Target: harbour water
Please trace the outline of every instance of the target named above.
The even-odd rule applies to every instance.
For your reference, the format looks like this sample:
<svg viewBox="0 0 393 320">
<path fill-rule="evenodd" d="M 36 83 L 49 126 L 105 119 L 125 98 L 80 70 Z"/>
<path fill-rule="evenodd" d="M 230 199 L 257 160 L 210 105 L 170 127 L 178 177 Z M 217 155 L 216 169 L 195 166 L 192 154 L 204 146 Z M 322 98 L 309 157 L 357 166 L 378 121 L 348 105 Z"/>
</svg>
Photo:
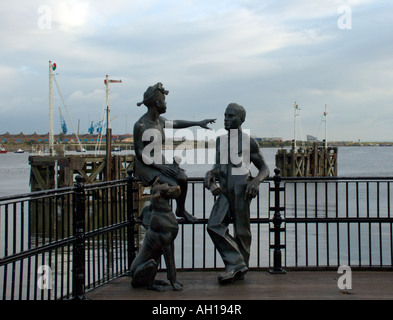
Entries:
<svg viewBox="0 0 393 320">
<path fill-rule="evenodd" d="M 359 223 L 320 223 L 286 223 L 284 262 L 286 266 L 320 266 L 345 264 L 352 265 L 390 265 L 393 258 L 391 225 L 378 223 L 363 224 Z M 301 217 L 319 218 L 379 216 L 384 217 L 390 216 L 391 187 L 387 184 L 381 184 L 356 182 L 349 185 L 342 183 L 328 185 L 323 183 L 318 185 L 302 183 L 296 185 L 288 181 L 286 185 L 285 218 Z M 340 147 L 338 151 L 338 175 L 342 177 L 393 177 L 393 147 Z M 204 225 L 181 225 L 175 245 L 176 267 L 183 268 L 223 267 L 223 263 L 215 250 Z M 28 161 L 29 153 L 9 153 L 0 155 L 0 197 L 30 192 L 30 167 Z M 270 267 L 272 252 L 268 247 L 272 242 L 269 223 L 256 223 L 251 225 L 252 241 L 250 267 Z M 196 200 L 203 198 L 203 185 L 190 188 L 186 206 L 199 218 L 208 218 L 214 199 L 207 191 L 206 201 L 193 201 L 192 194 Z M 269 208 L 268 183 L 260 187 L 262 195 L 258 201 L 254 200 L 251 206 L 251 218 L 269 218 Z M 181 165 L 189 177 L 201 177 L 213 166 L 205 161 L 204 164 L 192 164 L 186 163 Z M 276 148 L 261 148 L 272 175 L 274 174 Z M 58 259 L 70 259 L 70 252 L 53 253 L 51 258 L 47 257 L 45 261 L 55 261 L 55 254 L 59 255 Z M 9 225 L 8 246 L 9 252 L 14 249 L 11 235 L 12 225 Z M 0 216 L 0 235 L 5 235 L 5 218 Z M 0 257 L 4 256 L 5 248 L 4 239 L 0 239 Z M 107 248 L 104 244 L 97 242 L 93 248 Z M 4 268 L 0 268 L 0 279 L 5 279 Z M 23 238 L 25 242 L 23 246 L 27 249 L 28 233 Z M 25 225 L 28 220 L 28 210 L 24 210 Z M 40 242 L 39 234 L 34 241 Z M 11 278 L 10 271 L 6 278 Z M 22 277 L 30 277 L 27 273 Z M 26 225 L 23 230 L 29 230 Z M 37 266 L 41 261 L 36 260 Z M 101 253 L 104 258 L 104 249 Z"/>
<path fill-rule="evenodd" d="M 338 152 L 338 176 L 345 177 L 364 176 L 379 177 L 393 176 L 393 147 L 339 147 Z M 29 153 L 10 153 L 0 155 L 0 197 L 30 192 L 29 180 L 30 176 L 30 167 L 28 161 Z M 185 163 L 180 166 L 185 169 L 188 177 L 203 177 L 207 171 L 211 169 L 211 164 L 204 160 L 204 164 L 193 164 Z M 273 176 L 275 166 L 275 155 L 278 148 L 262 148 L 262 152 Z"/>
</svg>

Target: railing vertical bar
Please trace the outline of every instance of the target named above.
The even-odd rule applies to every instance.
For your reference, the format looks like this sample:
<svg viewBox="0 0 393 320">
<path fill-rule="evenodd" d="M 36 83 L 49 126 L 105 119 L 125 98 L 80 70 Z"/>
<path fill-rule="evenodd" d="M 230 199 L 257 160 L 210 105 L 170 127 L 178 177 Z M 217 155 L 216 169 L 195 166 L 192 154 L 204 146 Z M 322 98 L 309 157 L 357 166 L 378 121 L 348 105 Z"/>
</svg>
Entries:
<svg viewBox="0 0 393 320">
<path fill-rule="evenodd" d="M 286 268 L 287 264 L 287 248 L 286 243 L 287 245 L 287 230 L 286 225 L 285 223 L 284 232 L 284 238 L 285 248 L 284 255 L 285 263 L 284 265 Z M 284 214 L 284 219 L 286 216 L 286 210 L 287 204 L 286 199 L 287 201 L 285 194 L 286 196 L 286 185 L 284 184 L 282 185 L 283 193 L 283 198 L 284 204 L 283 202 Z"/>
<path fill-rule="evenodd" d="M 119 270 L 120 262 L 119 257 L 120 255 L 118 250 L 119 248 L 118 243 L 119 245 L 118 231 L 117 229 L 113 231 L 114 236 L 114 240 L 115 260 L 115 275 L 119 274 Z M 118 215 L 119 211 L 119 207 L 118 209 L 120 199 L 119 199 L 118 195 L 120 195 L 122 190 L 120 186 L 115 187 L 115 206 L 114 204 L 115 209 L 114 222 L 116 225 L 119 221 L 119 217 Z"/>
<path fill-rule="evenodd" d="M 124 200 L 126 195 L 125 191 L 126 193 L 125 185 L 124 185 L 120 187 L 119 197 L 119 206 L 118 213 L 117 218 L 118 216 L 118 222 L 123 222 L 123 213 L 126 207 L 124 205 Z M 119 251 L 119 267 L 120 271 L 126 270 L 123 266 L 123 245 L 122 247 L 123 241 L 123 229 L 125 228 L 122 228 L 117 231 L 118 233 L 118 237 L 117 235 L 118 242 L 117 246 Z"/>
<path fill-rule="evenodd" d="M 86 264 L 86 278 L 85 276 L 86 284 L 85 282 L 86 289 L 90 289 L 91 280 L 90 282 L 91 272 L 91 255 L 90 238 L 88 238 L 85 244 L 86 248 L 86 257 L 87 255 Z M 94 203 L 94 201 L 92 197 L 92 192 L 88 191 L 86 193 L 86 218 L 85 228 L 86 232 L 90 231 L 91 219 L 91 208 Z"/>
<path fill-rule="evenodd" d="M 195 266 L 195 224 L 192 224 L 192 267 L 194 270 Z M 196 212 L 195 211 L 195 182 L 193 182 L 192 185 L 192 213 L 195 217 Z"/>
<path fill-rule="evenodd" d="M 116 245 L 116 250 L 118 258 L 117 262 L 116 263 L 116 273 L 119 274 L 122 269 L 122 261 L 121 240 L 121 230 L 117 230 L 115 231 Z M 117 198 L 116 201 L 117 206 L 116 213 L 116 223 L 119 223 L 121 220 L 121 215 L 120 217 L 122 210 L 121 211 L 122 204 L 122 200 L 121 195 L 125 195 L 124 191 L 125 191 L 123 187 L 119 185 L 119 190 L 116 194 L 121 198 Z M 119 206 L 121 207 L 119 209 L 118 205 Z"/>
<path fill-rule="evenodd" d="M 74 186 L 74 201 L 75 199 L 74 208 L 74 215 L 73 213 L 74 220 L 73 229 L 76 240 L 74 244 L 73 253 L 73 278 L 72 282 L 73 294 L 73 300 L 82 300 L 86 298 L 84 297 L 85 291 L 85 280 L 86 276 L 85 271 L 85 235 L 86 197 L 85 189 L 82 176 L 78 175 L 76 178 L 76 182 Z"/>
<path fill-rule="evenodd" d="M 286 272 L 282 267 L 282 257 L 281 248 L 286 246 L 284 244 L 282 247 L 280 241 L 282 228 L 281 230 L 282 219 L 280 211 L 282 210 L 280 200 L 280 194 L 281 190 L 280 185 L 281 182 L 280 169 L 276 168 L 274 171 L 275 175 L 273 179 L 274 183 L 274 189 L 273 187 L 274 197 L 274 209 L 273 207 L 274 213 L 273 221 L 274 229 L 274 246 L 273 244 L 274 251 L 273 268 L 269 269 L 269 272 L 275 274 L 285 274 Z"/>
<path fill-rule="evenodd" d="M 69 201 L 69 197 L 67 201 L 67 196 L 63 196 L 65 197 L 62 197 L 61 206 L 61 228 L 60 233 L 61 239 L 64 239 L 65 235 L 65 213 L 66 203 L 70 202 Z M 60 297 L 62 297 L 66 294 L 64 292 L 65 286 L 64 286 L 65 266 L 65 257 L 64 246 L 62 246 L 61 249 L 61 274 L 60 278 L 61 280 Z"/>
<path fill-rule="evenodd" d="M 273 206 L 271 204 L 272 192 L 270 192 L 270 184 L 269 184 L 268 201 L 268 206 L 269 210 L 268 211 L 268 215 L 269 221 L 272 217 L 271 216 L 271 210 L 269 209 Z M 270 249 L 271 241 L 271 237 L 270 226 L 270 222 L 268 225 L 269 234 L 268 241 L 268 245 Z M 269 248 L 268 261 L 268 266 L 272 265 L 271 264 L 271 255 L 270 250 Z"/>
<path fill-rule="evenodd" d="M 127 213 L 128 208 L 127 203 L 128 194 L 127 193 L 128 188 L 128 184 L 126 184 L 124 193 L 123 202 L 122 221 L 126 221 L 128 222 L 127 227 L 123 228 L 122 231 L 122 235 L 123 253 L 123 257 L 124 261 L 123 262 L 125 271 L 128 271 L 128 266 L 127 261 L 128 257 L 127 250 L 128 246 L 127 237 L 127 230 L 128 226 L 130 223 L 127 218 L 128 214 Z M 135 238 L 134 234 L 133 237 Z"/>
<path fill-rule="evenodd" d="M 38 282 L 37 280 L 38 272 L 38 260 L 39 258 L 37 254 L 35 255 L 34 272 L 35 279 L 34 284 L 34 300 L 37 300 L 38 296 L 38 290 L 37 286 Z"/>
<path fill-rule="evenodd" d="M 54 300 L 57 300 L 58 294 L 58 274 L 57 270 L 58 264 L 58 247 L 56 247 L 54 251 L 55 252 L 54 257 L 54 292 Z M 54 238 L 55 236 L 55 241 L 58 241 L 58 233 L 59 229 L 58 222 L 58 216 L 59 212 L 58 211 L 58 207 L 59 197 L 55 196 L 55 203 L 54 208 L 55 206 L 54 221 L 55 227 L 54 232 L 55 230 Z M 62 199 L 61 195 L 59 199 Z"/>
<path fill-rule="evenodd" d="M 350 226 L 350 222 L 348 222 L 346 223 L 347 229 L 347 263 L 350 267 L 351 263 L 351 259 L 350 261 L 351 253 Z M 346 213 L 345 217 L 348 218 L 349 218 L 350 214 L 349 205 L 349 182 L 346 182 Z"/>
<path fill-rule="evenodd" d="M 391 259 L 390 259 L 392 267 L 393 265 L 393 223 L 390 223 L 390 253 Z M 390 182 L 387 182 L 387 201 L 388 215 L 389 219 L 391 217 L 390 202 Z"/>
<path fill-rule="evenodd" d="M 12 212 L 13 210 L 12 219 L 12 230 L 13 234 L 12 239 L 12 255 L 16 253 L 16 232 L 17 228 L 16 227 L 17 224 L 16 219 L 17 221 L 16 212 L 16 203 L 13 203 L 13 207 Z M 14 300 L 15 296 L 15 284 L 16 262 L 13 262 L 12 265 L 12 269 L 11 292 L 11 300 Z"/>
<path fill-rule="evenodd" d="M 369 244 L 368 242 L 369 248 L 369 264 L 371 267 L 372 263 L 372 254 L 371 249 L 372 245 L 371 230 L 371 223 L 368 223 L 369 231 Z M 370 206 L 369 189 L 369 182 L 367 181 L 367 217 L 368 219 L 370 216 Z"/>
<path fill-rule="evenodd" d="M 127 267 L 129 271 L 131 266 L 131 265 L 136 255 L 135 250 L 136 252 L 135 235 L 135 226 L 134 203 L 134 184 L 133 171 L 128 169 L 127 174 L 127 223 L 128 221 L 127 228 L 127 243 L 128 253 L 127 251 L 128 259 L 128 263 Z"/>
<path fill-rule="evenodd" d="M 49 221 L 48 240 L 50 244 L 52 241 L 52 223 L 53 203 L 53 198 L 51 197 L 47 200 L 49 200 Z M 48 265 L 51 269 L 52 267 L 52 253 L 51 249 L 48 253 Z M 50 287 L 47 292 L 48 296 L 49 301 L 50 300 L 52 296 L 52 290 Z M 56 196 L 55 194 L 54 199 Z"/>
<path fill-rule="evenodd" d="M 97 247 L 97 274 L 97 283 L 100 284 L 101 280 L 101 260 L 102 262 L 101 255 L 101 248 L 100 250 L 101 242 L 101 235 L 97 235 L 96 237 Z M 104 196 L 103 191 L 100 190 L 97 203 L 97 211 L 96 216 L 97 214 L 96 223 L 97 229 L 101 228 L 100 222 L 102 217 L 103 211 L 103 198 Z"/>
<path fill-rule="evenodd" d="M 206 229 L 204 226 L 203 231 L 203 267 L 205 270 L 206 266 Z M 203 219 L 206 219 L 206 188 L 202 187 L 202 191 L 203 197 L 202 201 Z"/>
<path fill-rule="evenodd" d="M 361 227 L 360 223 L 358 223 L 358 262 L 359 266 L 361 266 Z M 356 184 L 356 217 L 358 218 L 360 217 L 360 213 L 359 196 L 359 182 L 356 181 L 355 186 Z"/>
<path fill-rule="evenodd" d="M 305 263 L 307 267 L 309 265 L 308 260 L 308 224 L 309 223 L 305 222 L 305 256 L 306 261 Z M 305 182 L 305 193 L 304 191 L 305 197 L 305 218 L 308 218 L 308 197 L 307 188 L 308 184 L 309 183 Z"/>
<path fill-rule="evenodd" d="M 39 209 L 38 211 L 39 204 L 39 200 L 38 198 L 35 202 L 35 214 L 36 218 L 35 231 L 35 241 L 36 239 L 35 247 L 38 247 L 39 245 L 39 227 L 38 229 L 39 223 Z M 38 293 L 37 286 L 38 280 L 37 282 L 38 273 L 38 269 L 37 271 L 38 265 L 38 256 L 36 253 L 35 257 L 34 270 L 34 275 L 35 279 L 34 284 L 34 300 L 37 300 L 38 298 Z"/>
<path fill-rule="evenodd" d="M 124 270 L 126 271 L 128 270 L 127 259 L 128 258 L 127 253 L 127 241 L 126 233 L 127 227 L 123 228 L 122 229 L 122 236 L 123 254 L 123 258 Z M 123 198 L 123 204 L 122 217 L 122 221 L 127 221 L 127 183 L 124 187 Z"/>
<path fill-rule="evenodd" d="M 35 233 L 35 243 L 34 247 L 38 247 L 38 223 L 38 199 L 35 199 L 34 201 L 35 227 L 34 231 Z M 33 263 L 34 269 L 34 280 L 33 300 L 37 300 L 37 290 L 36 286 L 37 282 L 37 255 L 35 255 L 34 258 L 34 265 Z"/>
<path fill-rule="evenodd" d="M 118 269 L 118 263 L 117 265 L 118 260 L 117 243 L 117 230 L 113 230 L 111 233 L 112 237 L 112 249 L 114 253 L 113 256 L 112 263 L 113 265 L 112 275 L 113 279 L 117 273 Z M 112 201 L 113 201 L 112 205 L 113 209 L 112 216 L 112 225 L 116 223 L 117 223 L 117 205 L 118 201 L 117 197 L 118 191 L 118 186 L 114 186 L 113 191 L 114 193 Z"/>
<path fill-rule="evenodd" d="M 105 281 L 105 248 L 104 250 L 105 242 L 105 234 L 100 234 L 99 236 L 100 240 L 100 244 L 99 248 L 101 260 L 101 273 L 99 276 L 99 281 L 102 283 L 106 282 Z M 102 207 L 101 205 L 102 210 L 100 214 L 101 222 L 100 220 L 101 228 L 105 226 L 105 220 L 106 205 L 107 189 L 106 189 L 102 191 L 102 198 L 101 203 L 102 201 Z"/>
<path fill-rule="evenodd" d="M 24 224 L 24 213 L 25 215 L 24 206 L 25 201 L 21 201 L 20 204 L 20 251 L 22 252 L 25 250 L 24 245 L 24 235 L 25 231 Z M 20 259 L 19 278 L 19 300 L 22 300 L 23 288 L 23 280 L 24 270 L 23 265 L 24 267 L 24 259 Z"/>
<path fill-rule="evenodd" d="M 337 265 L 340 265 L 340 254 L 339 245 L 340 239 L 339 228 L 339 224 L 337 221 L 336 225 L 337 239 L 336 249 L 337 249 L 336 255 L 337 253 Z M 338 206 L 339 201 L 338 192 L 336 192 L 336 218 L 338 218 L 339 212 L 339 204 Z M 340 183 L 336 182 L 336 187 L 337 191 L 339 187 L 339 184 Z"/>
<path fill-rule="evenodd" d="M 260 267 L 260 255 L 261 257 L 260 250 L 260 223 L 258 223 L 257 226 L 257 267 Z M 257 206 L 257 217 L 259 220 L 260 216 L 260 209 L 259 211 L 260 205 L 260 199 L 259 195 L 260 193 L 259 191 L 256 198 Z"/>
<path fill-rule="evenodd" d="M 99 213 L 98 209 L 97 211 L 96 209 L 99 204 L 98 202 L 99 200 L 99 195 L 98 191 L 94 190 L 92 192 L 94 200 L 92 204 L 92 220 L 91 218 L 92 229 L 94 230 L 98 229 L 97 216 L 98 218 Z M 91 247 L 92 253 L 92 258 L 93 262 L 92 271 L 92 282 L 94 286 L 96 282 L 96 250 L 95 245 L 96 241 L 96 237 L 92 237 L 90 240 L 92 244 L 92 249 Z"/>
<path fill-rule="evenodd" d="M 31 248 L 31 240 L 32 236 L 31 231 L 31 200 L 29 200 L 28 203 L 28 220 L 27 225 L 28 231 L 27 238 L 28 236 L 27 245 L 27 250 L 30 250 Z M 30 300 L 30 282 L 31 262 L 31 258 L 29 255 L 28 259 L 27 274 L 28 274 L 27 279 L 26 299 L 26 300 Z"/>
<path fill-rule="evenodd" d="M 125 241 L 124 232 L 125 228 L 122 228 L 119 232 L 119 241 L 120 259 L 120 269 L 122 270 L 126 270 L 125 257 L 125 249 L 124 245 Z M 121 222 L 125 221 L 124 216 L 124 215 L 126 211 L 126 185 L 122 187 L 121 194 L 123 195 L 121 198 L 121 209 L 119 214 L 119 218 Z"/>
<path fill-rule="evenodd" d="M 42 245 L 45 245 L 46 243 L 45 238 L 46 230 L 45 225 L 46 209 L 47 207 L 45 202 L 48 200 L 45 198 L 43 199 L 42 208 L 42 214 L 41 218 L 42 228 L 42 233 L 41 237 L 42 241 Z M 43 254 L 41 254 L 41 265 L 45 265 L 45 255 Z M 40 290 L 41 300 L 44 300 L 44 290 Z M 36 269 L 36 274 L 38 271 L 39 266 L 37 264 Z"/>
<path fill-rule="evenodd" d="M 108 231 L 105 235 L 106 243 L 106 253 L 105 251 L 106 257 L 105 261 L 106 263 L 106 272 L 104 280 L 108 281 L 110 278 L 110 265 L 111 267 L 110 260 L 111 260 L 110 253 L 110 234 Z M 110 205 L 111 207 L 110 201 L 111 193 L 111 189 L 110 187 L 105 190 L 107 190 L 106 195 L 106 205 L 105 226 L 107 226 L 110 224 L 109 220 L 111 212 L 110 211 Z"/>
<path fill-rule="evenodd" d="M 381 222 L 379 222 L 379 245 L 380 253 L 379 251 L 380 261 L 380 266 L 382 266 L 382 255 L 383 257 L 382 250 L 382 237 L 381 232 L 382 234 L 382 229 Z M 377 182 L 377 217 L 380 218 L 380 182 Z"/>
<path fill-rule="evenodd" d="M 184 270 L 184 263 L 185 259 L 184 254 L 185 256 L 184 243 L 185 243 L 184 238 L 184 231 L 185 227 L 183 223 L 181 226 L 182 231 L 181 234 L 181 263 L 181 265 Z"/>
<path fill-rule="evenodd" d="M 295 231 L 294 229 L 295 235 L 294 234 L 295 242 L 295 266 L 298 266 L 298 256 L 299 252 L 298 243 L 298 231 L 297 229 L 298 225 L 299 224 L 295 223 Z M 297 183 L 293 183 L 294 187 L 294 217 L 297 218 L 298 211 L 297 209 L 298 205 L 297 204 L 298 200 L 297 191 Z M 286 187 L 286 184 L 285 185 Z"/>
<path fill-rule="evenodd" d="M 67 227 L 67 236 L 69 236 L 74 235 L 71 228 L 73 221 L 73 205 L 74 201 L 73 194 L 69 195 L 68 199 L 67 212 L 67 218 L 68 222 Z M 71 294 L 71 289 L 72 291 L 71 284 L 71 246 L 69 243 L 67 246 L 67 259 L 68 263 L 67 270 L 67 298 L 69 298 Z M 73 249 L 74 245 L 72 245 Z"/>
<path fill-rule="evenodd" d="M 4 216 L 4 256 L 7 257 L 8 255 L 8 228 L 9 224 L 8 219 L 8 214 L 9 210 L 8 208 L 8 204 L 5 205 Z M 5 265 L 4 268 L 4 272 L 3 291 L 3 296 L 5 300 L 7 296 L 7 290 L 8 280 L 7 273 L 8 269 L 8 265 Z"/>
<path fill-rule="evenodd" d="M 105 242 L 106 234 L 101 234 L 101 238 L 102 242 L 101 246 L 102 268 L 101 280 L 103 284 L 105 282 L 106 270 L 106 259 L 105 248 L 106 244 Z M 107 213 L 107 209 L 108 201 L 107 202 L 108 196 L 108 189 L 105 189 L 104 192 L 104 204 L 102 214 L 102 227 L 105 227 L 106 225 L 105 218 Z"/>
<path fill-rule="evenodd" d="M 316 265 L 319 266 L 319 227 L 319 223 L 317 222 L 315 223 L 316 235 L 316 253 L 315 251 L 316 259 Z M 318 218 L 318 184 L 316 181 L 315 186 L 315 218 Z"/>
<path fill-rule="evenodd" d="M 326 229 L 326 256 L 327 266 L 330 266 L 329 253 L 329 223 L 325 223 Z M 325 213 L 327 219 L 329 216 L 329 210 L 328 203 L 329 195 L 328 188 L 330 184 L 327 182 L 325 182 Z"/>
<path fill-rule="evenodd" d="M 108 244 L 107 242 L 108 253 L 107 251 L 108 259 L 108 276 L 107 280 L 109 281 L 113 276 L 114 272 L 114 255 L 113 236 L 113 232 L 111 231 L 112 232 L 107 232 L 107 238 Z M 112 225 L 113 221 L 113 213 L 114 215 L 113 208 L 113 200 L 114 202 L 113 196 L 113 192 L 114 188 L 110 186 L 109 191 L 109 203 L 108 220 L 107 224 L 108 226 Z"/>
</svg>

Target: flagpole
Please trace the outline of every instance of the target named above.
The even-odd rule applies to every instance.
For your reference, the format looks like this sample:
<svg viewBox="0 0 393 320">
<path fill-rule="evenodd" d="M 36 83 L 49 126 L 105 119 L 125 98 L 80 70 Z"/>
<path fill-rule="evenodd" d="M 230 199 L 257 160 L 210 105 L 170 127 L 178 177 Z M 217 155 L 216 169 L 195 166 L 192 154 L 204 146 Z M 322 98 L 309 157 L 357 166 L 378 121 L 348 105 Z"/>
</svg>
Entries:
<svg viewBox="0 0 393 320">
<path fill-rule="evenodd" d="M 296 112 L 297 108 L 296 107 L 297 105 L 295 100 L 294 105 L 294 149 L 296 149 L 296 116 L 297 116 Z"/>
<path fill-rule="evenodd" d="M 324 114 L 325 118 L 325 150 L 327 147 L 327 104 L 325 104 L 325 110 Z"/>
</svg>

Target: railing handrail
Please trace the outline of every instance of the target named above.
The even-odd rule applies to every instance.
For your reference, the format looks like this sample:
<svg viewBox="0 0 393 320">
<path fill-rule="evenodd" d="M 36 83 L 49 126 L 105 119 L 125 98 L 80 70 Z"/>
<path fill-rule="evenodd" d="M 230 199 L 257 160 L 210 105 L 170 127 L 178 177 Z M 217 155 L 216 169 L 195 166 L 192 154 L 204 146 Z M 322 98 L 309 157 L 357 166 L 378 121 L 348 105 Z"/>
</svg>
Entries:
<svg viewBox="0 0 393 320">
<path fill-rule="evenodd" d="M 326 177 L 282 177 L 281 180 L 284 181 L 393 181 L 393 176 L 389 177 L 373 176 L 330 176 Z"/>
<path fill-rule="evenodd" d="M 281 181 L 388 181 L 393 180 L 393 176 L 389 177 L 373 176 L 331 176 L 327 177 L 281 177 Z M 73 187 L 63 187 L 61 188 L 53 189 L 30 192 L 31 193 L 25 193 L 0 197 L 0 202 L 16 200 L 24 198 L 36 198 L 45 196 L 49 196 L 62 193 L 63 194 L 68 193 L 73 191 Z M 121 183 L 126 183 L 127 177 L 122 179 L 108 181 L 89 184 L 84 185 L 87 190 L 94 188 L 101 188 L 110 185 L 115 185 Z M 205 178 L 201 177 L 189 177 L 188 180 L 190 182 L 203 182 Z M 273 181 L 274 176 L 270 176 L 264 181 Z"/>
<path fill-rule="evenodd" d="M 19 194 L 0 197 L 0 202 L 17 200 L 25 198 L 32 199 L 43 197 L 47 197 L 58 194 L 63 194 L 72 193 L 74 188 L 73 186 L 69 187 L 65 187 L 54 189 L 43 190 L 26 193 Z M 114 185 L 122 184 L 127 182 L 127 178 L 122 179 L 108 181 L 95 183 L 85 185 L 85 190 L 88 190 L 96 188 L 102 188 L 107 186 Z"/>
</svg>

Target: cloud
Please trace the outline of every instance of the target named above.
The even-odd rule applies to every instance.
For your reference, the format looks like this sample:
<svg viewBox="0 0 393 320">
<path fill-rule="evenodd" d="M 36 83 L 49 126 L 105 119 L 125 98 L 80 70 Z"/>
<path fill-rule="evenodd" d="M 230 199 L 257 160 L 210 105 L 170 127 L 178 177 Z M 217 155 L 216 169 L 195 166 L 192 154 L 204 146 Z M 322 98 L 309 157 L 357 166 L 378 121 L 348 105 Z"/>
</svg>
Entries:
<svg viewBox="0 0 393 320">
<path fill-rule="evenodd" d="M 80 119 L 87 131 L 88 118 L 100 118 L 105 97 L 103 80 L 107 74 L 124 82 L 111 88 L 111 107 L 121 123 L 126 115 L 130 125 L 146 110 L 135 107 L 148 86 L 160 81 L 169 89 L 167 118 L 218 118 L 216 126 L 222 125 L 222 115 L 228 102 L 238 102 L 247 108 L 246 124 L 256 136 L 280 136 L 291 140 L 293 132 L 293 104 L 296 99 L 302 106 L 302 124 L 306 133 L 315 135 L 326 103 L 329 111 L 329 134 L 332 140 L 366 139 L 370 137 L 387 139 L 393 135 L 393 129 L 386 125 L 386 119 L 393 116 L 391 86 L 393 78 L 391 1 L 350 0 L 346 1 L 332 0 L 321 3 L 309 0 L 291 1 L 221 0 L 217 1 L 195 0 L 161 2 L 154 0 L 117 1 L 99 0 L 32 1 L 22 0 L 17 2 L 6 2 L 0 6 L 0 38 L 3 45 L 0 55 L 0 75 L 8 80 L 0 88 L 0 130 L 14 132 L 26 131 L 47 132 L 48 88 L 48 60 L 56 61 L 59 84 L 73 119 Z M 344 4 L 352 9 L 352 30 L 340 30 L 337 24 L 340 14 L 337 9 Z M 49 7 L 51 28 L 42 28 L 43 16 Z M 19 118 L 12 115 L 13 110 L 23 111 L 17 122 L 8 120 Z M 57 95 L 55 103 L 61 103 Z"/>
</svg>

